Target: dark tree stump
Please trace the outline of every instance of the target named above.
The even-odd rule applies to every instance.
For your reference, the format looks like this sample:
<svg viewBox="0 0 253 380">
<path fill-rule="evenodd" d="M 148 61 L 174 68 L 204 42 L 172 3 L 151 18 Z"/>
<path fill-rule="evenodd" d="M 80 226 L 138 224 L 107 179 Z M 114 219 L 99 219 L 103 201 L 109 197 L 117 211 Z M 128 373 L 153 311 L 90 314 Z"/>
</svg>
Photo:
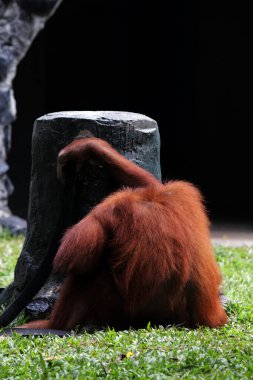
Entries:
<svg viewBox="0 0 253 380">
<path fill-rule="evenodd" d="M 32 166 L 28 220 L 28 227 L 24 245 L 16 266 L 14 282 L 1 294 L 0 301 L 9 302 L 17 297 L 22 290 L 36 273 L 40 265 L 52 247 L 55 236 L 59 240 L 67 226 L 76 222 L 81 218 L 95 205 L 114 190 L 116 186 L 101 164 L 93 163 L 86 165 L 82 174 L 76 179 L 69 191 L 74 193 L 70 210 L 64 198 L 65 189 L 56 176 L 56 165 L 58 152 L 75 139 L 83 135 L 88 131 L 93 135 L 107 141 L 122 154 L 129 159 L 147 170 L 160 179 L 160 143 L 158 127 L 155 121 L 143 115 L 125 112 L 63 112 L 48 114 L 36 120 L 34 127 L 32 145 Z M 31 314 L 38 316 L 48 311 L 54 302 L 58 281 L 52 278 L 38 294 L 36 303 L 32 302 L 28 308 Z M 60 222 L 62 231 L 57 231 Z M 62 224 L 62 219 L 66 219 Z"/>
</svg>

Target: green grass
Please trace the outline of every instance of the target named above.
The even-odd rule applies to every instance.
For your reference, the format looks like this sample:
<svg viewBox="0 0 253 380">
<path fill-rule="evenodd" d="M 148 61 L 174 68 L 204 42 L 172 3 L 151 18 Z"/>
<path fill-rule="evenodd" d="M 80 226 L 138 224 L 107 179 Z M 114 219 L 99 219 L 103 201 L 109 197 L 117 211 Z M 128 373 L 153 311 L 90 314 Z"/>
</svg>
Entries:
<svg viewBox="0 0 253 380">
<path fill-rule="evenodd" d="M 7 230 L 2 231 L 0 227 L 0 287 L 4 287 L 10 283 L 13 279 L 13 270 L 22 247 L 24 238 L 22 235 L 11 237 Z"/>
<path fill-rule="evenodd" d="M 196 330 L 169 328 L 151 328 L 118 332 L 111 330 L 97 332 L 93 334 L 86 333 L 65 338 L 53 337 L 48 336 L 43 338 L 26 338 L 16 335 L 9 337 L 0 337 L 0 379 L 95 379 L 99 378 L 118 379 L 253 379 L 253 313 L 252 309 L 253 299 L 253 248 L 230 248 L 216 247 L 217 256 L 224 278 L 224 292 L 231 300 L 228 305 L 229 324 L 221 329 L 200 328 Z M 10 281 L 14 265 L 22 244 L 22 238 L 13 238 L 3 233 L 0 237 L 0 281 L 4 286 Z"/>
</svg>

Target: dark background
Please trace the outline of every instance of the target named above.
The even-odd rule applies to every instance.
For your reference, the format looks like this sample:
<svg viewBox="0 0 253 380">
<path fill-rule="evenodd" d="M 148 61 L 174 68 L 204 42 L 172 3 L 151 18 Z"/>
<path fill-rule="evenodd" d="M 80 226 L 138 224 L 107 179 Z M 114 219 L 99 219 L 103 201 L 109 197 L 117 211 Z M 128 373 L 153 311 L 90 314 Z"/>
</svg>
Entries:
<svg viewBox="0 0 253 380">
<path fill-rule="evenodd" d="M 18 111 L 18 118 L 13 127 L 13 145 L 9 157 L 10 175 L 15 187 L 10 203 L 13 213 L 26 217 L 29 188 L 31 140 L 33 121 L 44 113 L 67 110 L 122 110 L 143 113 L 157 120 L 160 130 L 162 146 L 161 159 L 163 178 L 191 180 L 203 191 L 212 220 L 220 219 L 248 221 L 252 213 L 252 138 L 249 131 L 252 127 L 253 83 L 253 67 L 250 10 L 242 3 L 221 5 L 222 2 L 208 1 L 203 5 L 201 1 L 149 2 L 142 0 L 77 0 L 73 2 L 64 0 L 57 12 L 49 21 L 20 65 L 14 85 Z"/>
</svg>

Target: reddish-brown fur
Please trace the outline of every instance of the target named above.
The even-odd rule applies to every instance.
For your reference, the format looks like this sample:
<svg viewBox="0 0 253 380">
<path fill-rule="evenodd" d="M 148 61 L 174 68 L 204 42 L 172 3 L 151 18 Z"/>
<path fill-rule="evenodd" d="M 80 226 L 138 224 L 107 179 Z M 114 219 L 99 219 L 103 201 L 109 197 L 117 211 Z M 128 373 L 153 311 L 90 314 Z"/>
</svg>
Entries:
<svg viewBox="0 0 253 380">
<path fill-rule="evenodd" d="M 24 327 L 70 329 L 78 325 L 92 324 L 96 326 L 110 325 L 116 328 L 123 328 L 144 326 L 150 321 L 154 324 L 164 324 L 183 323 L 190 328 L 199 325 L 214 327 L 223 326 L 228 320 L 219 298 L 219 289 L 221 278 L 211 245 L 209 233 L 209 224 L 199 191 L 190 183 L 179 181 L 162 184 L 153 176 L 116 152 L 108 143 L 96 138 L 88 138 L 75 141 L 61 151 L 58 158 L 58 177 L 63 179 L 63 166 L 70 161 L 75 161 L 77 170 L 82 166 L 84 161 L 94 158 L 103 163 L 119 183 L 127 187 L 111 195 L 98 205 L 83 219 L 66 232 L 54 261 L 54 269 L 67 274 L 60 296 L 54 308 L 49 321 L 36 321 L 29 323 Z"/>
</svg>

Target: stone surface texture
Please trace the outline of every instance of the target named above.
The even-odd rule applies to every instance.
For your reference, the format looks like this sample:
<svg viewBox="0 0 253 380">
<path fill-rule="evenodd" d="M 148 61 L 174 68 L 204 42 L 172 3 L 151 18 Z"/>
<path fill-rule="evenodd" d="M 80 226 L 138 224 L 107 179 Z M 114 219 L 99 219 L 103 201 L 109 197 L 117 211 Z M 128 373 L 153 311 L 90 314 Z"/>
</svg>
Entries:
<svg viewBox="0 0 253 380">
<path fill-rule="evenodd" d="M 25 228 L 25 223 L 19 218 L 11 218 L 11 213 L 8 204 L 8 197 L 13 191 L 13 186 L 7 174 L 9 168 L 6 162 L 8 152 L 11 146 L 11 124 L 16 118 L 16 106 L 12 86 L 18 64 L 25 55 L 37 34 L 44 26 L 46 21 L 55 11 L 63 0 L 0 0 L 0 225 L 9 226 L 12 232 L 22 232 Z"/>
</svg>

